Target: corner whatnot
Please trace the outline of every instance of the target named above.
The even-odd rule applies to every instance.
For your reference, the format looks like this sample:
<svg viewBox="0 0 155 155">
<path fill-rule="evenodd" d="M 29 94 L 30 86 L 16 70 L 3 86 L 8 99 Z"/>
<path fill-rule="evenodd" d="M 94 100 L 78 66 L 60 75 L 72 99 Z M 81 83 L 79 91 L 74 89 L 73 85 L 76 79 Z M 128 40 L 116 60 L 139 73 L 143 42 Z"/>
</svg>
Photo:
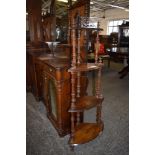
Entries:
<svg viewBox="0 0 155 155">
<path fill-rule="evenodd" d="M 101 93 L 101 71 L 103 66 L 102 62 L 98 60 L 98 53 L 99 47 L 98 49 L 99 41 L 99 22 L 97 22 L 97 27 L 92 29 L 89 24 L 87 24 L 91 18 L 92 17 L 80 17 L 78 14 L 77 17 L 73 20 L 72 27 L 72 48 L 73 46 L 72 53 L 72 67 L 67 71 L 71 73 L 71 105 L 69 111 L 71 114 L 71 132 L 69 142 L 71 149 L 74 150 L 74 146 L 88 142 L 94 139 L 101 133 L 102 133 L 104 125 L 101 119 L 101 112 L 103 99 L 104 99 Z M 81 62 L 80 55 L 80 33 L 82 30 L 86 30 L 88 29 L 97 30 L 97 34 L 96 43 L 97 44 L 95 54 L 95 63 L 89 63 Z M 97 77 L 95 91 L 95 95 L 89 96 L 80 96 L 80 89 L 79 89 L 81 86 L 79 81 L 80 77 L 83 72 L 86 73 L 90 71 L 94 71 L 96 70 L 97 72 Z M 80 122 L 79 119 L 79 113 L 94 107 L 96 107 L 96 122 L 94 123 Z M 86 25 L 90 27 L 84 27 L 82 21 L 86 21 Z M 77 39 L 77 49 L 76 48 L 76 39 Z M 77 38 L 76 38 L 76 32 L 78 32 L 77 34 L 78 34 Z M 75 120 L 77 120 L 76 124 Z M 81 25 L 82 22 L 83 25 Z"/>
</svg>

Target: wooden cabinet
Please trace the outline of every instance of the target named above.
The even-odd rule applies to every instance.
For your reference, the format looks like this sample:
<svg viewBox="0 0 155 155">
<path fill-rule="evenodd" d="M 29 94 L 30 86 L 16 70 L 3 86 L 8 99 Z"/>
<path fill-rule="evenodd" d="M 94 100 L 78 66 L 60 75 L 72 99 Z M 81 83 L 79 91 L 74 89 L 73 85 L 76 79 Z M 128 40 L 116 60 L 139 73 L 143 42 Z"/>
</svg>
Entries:
<svg viewBox="0 0 155 155">
<path fill-rule="evenodd" d="M 34 46 L 27 47 L 26 52 L 26 85 L 27 91 L 32 92 L 34 95 L 37 101 L 41 100 L 42 96 L 42 88 L 41 90 L 42 84 L 41 80 L 42 72 L 42 62 L 40 61 L 38 61 L 38 57 L 42 57 L 49 54 L 50 52 L 49 48 L 45 46 L 41 46 L 39 47 L 32 45 Z M 50 59 L 50 57 L 46 56 L 46 58 Z"/>
<path fill-rule="evenodd" d="M 35 69 L 35 72 L 34 72 L 36 79 L 35 80 L 35 84 L 36 88 L 35 95 L 36 100 L 38 101 L 42 100 L 42 102 L 44 98 L 43 97 L 43 81 L 44 83 L 43 78 L 43 62 L 41 61 L 36 60 L 35 63 L 35 67 L 34 65 Z"/>
<path fill-rule="evenodd" d="M 45 50 L 45 48 L 27 48 L 27 88 L 32 92 L 35 97 L 37 101 L 42 100 L 46 107 L 48 117 L 60 136 L 64 136 L 70 133 L 71 131 L 71 127 L 70 114 L 68 110 L 70 106 L 71 100 L 70 94 L 71 90 L 70 77 L 71 79 L 70 72 L 69 74 L 68 70 L 70 67 L 70 49 L 71 47 L 67 45 L 62 45 L 57 48 L 54 58 L 49 52 L 51 51 Z M 87 77 L 84 75 L 82 75 L 80 80 L 82 84 L 81 91 L 81 96 L 85 95 L 88 83 Z M 83 114 L 81 111 L 80 116 L 80 122 L 84 121 L 83 120 Z"/>
<path fill-rule="evenodd" d="M 63 136 L 69 133 L 70 133 L 70 121 L 68 121 L 70 117 L 69 113 L 67 111 L 70 105 L 70 94 L 69 96 L 70 90 L 70 85 L 69 83 L 70 79 L 70 75 L 68 74 L 67 73 L 65 68 L 61 70 L 57 70 L 57 69 L 51 66 L 46 66 L 48 65 L 44 64 L 44 69 L 43 73 L 44 81 L 44 86 L 43 90 L 44 94 L 44 102 L 46 106 L 47 111 L 47 115 L 50 120 L 58 132 L 60 136 Z"/>
<path fill-rule="evenodd" d="M 70 74 L 68 70 L 70 66 L 68 62 L 69 61 L 63 61 L 60 59 L 57 59 L 53 60 L 48 60 L 44 61 L 43 73 L 44 81 L 44 86 L 43 90 L 44 94 L 44 102 L 46 106 L 47 111 L 47 115 L 50 120 L 58 132 L 59 136 L 63 136 L 70 133 L 70 123 L 71 125 L 70 118 L 70 114 L 68 110 L 70 106 L 71 99 L 70 95 L 71 89 L 70 78 Z M 87 85 L 87 77 L 83 76 L 81 78 L 81 83 L 82 81 L 83 85 L 81 88 L 81 96 L 82 94 L 84 95 L 86 91 Z M 80 113 L 80 122 L 81 122 L 83 117 L 83 113 Z"/>
</svg>

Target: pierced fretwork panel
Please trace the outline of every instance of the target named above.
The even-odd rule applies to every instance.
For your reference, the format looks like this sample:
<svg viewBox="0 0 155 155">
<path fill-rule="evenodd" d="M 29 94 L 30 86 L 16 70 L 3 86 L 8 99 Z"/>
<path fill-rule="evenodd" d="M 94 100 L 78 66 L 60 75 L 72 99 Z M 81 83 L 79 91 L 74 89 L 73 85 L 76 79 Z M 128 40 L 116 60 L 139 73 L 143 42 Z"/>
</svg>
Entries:
<svg viewBox="0 0 155 155">
<path fill-rule="evenodd" d="M 80 27 L 83 28 L 98 28 L 98 22 L 97 18 L 93 17 L 80 17 L 80 24 L 81 22 Z"/>
</svg>

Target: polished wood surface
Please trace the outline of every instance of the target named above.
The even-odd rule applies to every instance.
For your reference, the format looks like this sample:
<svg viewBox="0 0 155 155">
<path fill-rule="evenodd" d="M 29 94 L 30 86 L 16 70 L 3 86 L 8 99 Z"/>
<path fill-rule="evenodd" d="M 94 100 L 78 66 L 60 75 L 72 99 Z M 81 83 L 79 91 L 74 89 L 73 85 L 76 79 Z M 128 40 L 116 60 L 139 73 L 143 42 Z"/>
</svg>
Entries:
<svg viewBox="0 0 155 155">
<path fill-rule="evenodd" d="M 68 71 L 69 65 L 69 61 L 64 60 L 60 61 L 60 59 L 57 59 L 53 60 L 48 60 L 44 61 L 44 65 L 43 76 L 45 81 L 44 84 L 44 91 L 45 95 L 44 97 L 45 101 L 44 101 L 47 108 L 48 114 L 47 112 L 48 117 L 53 124 L 54 126 L 57 130 L 60 136 L 63 136 L 70 133 L 70 113 L 68 113 L 68 110 L 70 106 L 71 99 L 70 94 L 69 96 L 71 90 L 69 89 L 71 88 L 70 81 L 70 75 Z M 49 87 L 49 82 L 52 78 L 53 81 L 56 89 L 55 103 L 56 101 L 56 116 L 53 115 L 52 110 L 50 99 L 52 97 L 53 99 L 54 95 L 50 96 Z M 82 94 L 84 95 L 86 91 L 87 85 L 87 78 L 83 76 L 80 80 L 83 84 L 80 89 L 81 91 L 81 96 Z M 83 115 L 81 112 L 80 115 L 80 123 L 82 120 Z"/>
<path fill-rule="evenodd" d="M 26 49 L 26 81 L 26 87 L 27 91 L 29 91 L 33 93 L 37 101 L 41 100 L 42 96 L 40 92 L 41 91 L 40 86 L 41 84 L 42 86 L 42 82 L 39 80 L 42 75 L 42 62 L 38 61 L 38 57 L 45 57 L 45 55 L 51 54 L 50 53 L 50 50 L 45 43 L 40 42 L 40 45 L 38 42 L 37 44 L 33 42 L 34 43 L 29 43 Z M 47 59 L 50 59 L 50 57 L 46 56 L 46 60 Z"/>
<path fill-rule="evenodd" d="M 84 64 L 86 59 L 87 31 L 86 29 L 74 28 L 78 25 L 75 20 L 78 16 L 82 16 L 89 17 L 89 0 L 84 1 L 82 0 L 76 2 L 74 6 L 69 7 L 69 41 L 69 45 L 58 45 L 53 54 L 46 44 L 42 41 L 55 41 L 55 35 L 54 35 L 56 23 L 55 22 L 55 16 L 53 10 L 52 16 L 44 18 L 41 17 L 41 0 L 28 0 L 28 15 L 30 30 L 30 43 L 27 43 L 26 59 L 27 83 L 27 90 L 33 93 L 37 101 L 42 101 L 45 105 L 47 113 L 47 116 L 57 131 L 60 136 L 64 136 L 70 133 L 70 140 L 69 142 L 71 146 L 75 144 L 82 144 L 90 141 L 97 137 L 101 133 L 103 129 L 103 123 L 101 119 L 101 111 L 103 98 L 101 92 L 101 69 L 104 65 L 98 61 L 98 46 L 97 47 L 95 53 L 95 64 Z M 85 72 L 92 71 L 97 69 L 97 73 L 95 92 L 95 96 L 87 96 L 87 91 L 88 79 Z M 91 108 L 96 106 L 96 123 L 83 123 L 83 111 Z M 98 45 L 98 36 L 99 34 L 97 33 L 96 44 Z M 97 32 L 99 29 L 97 27 Z"/>
<path fill-rule="evenodd" d="M 97 70 L 102 67 L 103 67 L 103 64 L 91 63 L 83 63 L 85 64 L 81 64 L 77 66 L 73 67 L 72 67 L 67 71 L 72 72 L 81 72 L 86 71 Z"/>
<path fill-rule="evenodd" d="M 68 94 L 70 91 L 70 85 L 69 83 L 70 77 L 65 70 L 55 68 L 54 66 L 47 66 L 45 63 L 44 65 L 43 75 L 44 79 L 44 90 L 43 88 L 44 94 L 44 102 L 46 106 L 47 110 L 47 115 L 50 120 L 54 126 L 57 130 L 59 135 L 62 136 L 66 135 L 66 134 L 70 133 L 70 122 L 69 120 L 70 114 L 67 113 L 67 109 L 69 108 L 70 104 L 70 97 Z M 50 85 L 51 79 L 54 85 L 54 87 L 55 88 L 50 88 Z M 53 103 L 56 108 L 54 113 L 53 109 Z M 56 93 L 50 93 L 51 89 Z M 52 100 L 51 102 L 51 98 L 53 98 Z"/>
<path fill-rule="evenodd" d="M 28 92 L 29 91 L 33 93 L 36 99 L 36 100 L 40 101 L 41 99 L 45 105 L 47 113 L 47 116 L 57 131 L 59 135 L 60 136 L 64 136 L 70 133 L 71 132 L 70 123 L 71 125 L 70 118 L 70 114 L 68 110 L 70 106 L 71 99 L 70 94 L 71 89 L 70 78 L 71 78 L 70 73 L 69 74 L 68 70 L 70 67 L 70 51 L 71 47 L 70 45 L 62 44 L 64 45 L 59 45 L 55 52 L 54 56 L 52 55 L 50 49 L 44 46 L 44 47 L 40 45 L 35 46 L 29 45 L 27 47 L 27 88 L 29 88 Z M 80 95 L 82 96 L 86 95 L 86 91 L 88 83 L 87 77 L 85 75 L 81 75 L 80 79 L 80 83 L 82 83 L 82 85 L 80 89 Z M 83 113 L 79 113 L 79 116 L 78 121 L 82 123 L 83 117 Z M 77 76 L 76 78 L 76 84 L 77 82 Z M 75 118 L 75 122 L 77 122 L 77 118 L 76 120 Z"/>
<path fill-rule="evenodd" d="M 89 109 L 96 106 L 96 105 L 101 103 L 103 100 L 103 98 L 96 98 L 96 96 L 84 96 L 82 97 L 81 97 L 78 99 L 77 100 L 74 108 L 73 109 L 69 109 L 69 112 L 74 112 L 83 111 L 87 109 Z"/>
<path fill-rule="evenodd" d="M 100 124 L 92 123 L 83 123 L 79 124 L 78 126 L 76 126 L 74 134 L 74 137 L 70 139 L 69 143 L 72 145 L 81 144 L 88 142 L 94 139 L 102 132 L 103 128 L 104 127 Z"/>
</svg>

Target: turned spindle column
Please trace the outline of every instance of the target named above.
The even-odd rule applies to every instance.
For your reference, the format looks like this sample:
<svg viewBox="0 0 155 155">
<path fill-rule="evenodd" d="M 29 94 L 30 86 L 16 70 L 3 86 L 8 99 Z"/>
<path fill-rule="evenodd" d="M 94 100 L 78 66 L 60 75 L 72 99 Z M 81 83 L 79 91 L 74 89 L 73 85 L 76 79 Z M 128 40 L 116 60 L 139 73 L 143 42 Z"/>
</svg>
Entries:
<svg viewBox="0 0 155 155">
<path fill-rule="evenodd" d="M 75 73 L 73 72 L 71 72 L 71 88 L 72 86 L 71 91 L 71 109 L 74 109 L 75 107 L 76 98 L 75 83 Z M 75 128 L 74 123 L 75 119 L 74 121 L 74 113 L 71 113 L 71 139 L 74 135 L 74 132 Z"/>
<path fill-rule="evenodd" d="M 80 65 L 80 58 L 81 60 L 80 55 L 80 29 L 79 27 L 77 31 L 78 31 L 77 45 L 78 49 L 77 50 L 77 65 Z"/>
<path fill-rule="evenodd" d="M 75 67 L 76 65 L 76 43 L 75 30 L 75 21 L 73 20 L 72 34 L 72 47 L 73 45 L 72 50 L 72 66 Z"/>
<path fill-rule="evenodd" d="M 80 96 L 80 86 L 81 88 L 80 83 L 80 75 L 81 75 L 79 71 L 77 74 L 77 100 Z M 80 112 L 77 112 L 77 126 L 80 122 Z"/>
<path fill-rule="evenodd" d="M 96 40 L 96 44 L 95 57 L 95 63 L 99 62 L 98 61 L 98 57 L 99 47 L 99 21 L 97 24 L 97 33 Z"/>
<path fill-rule="evenodd" d="M 103 97 L 101 91 L 101 66 L 100 69 L 98 71 L 97 83 L 96 96 L 98 98 L 102 99 Z M 97 112 L 96 110 L 97 114 L 96 121 L 97 123 L 101 123 L 102 122 L 101 119 L 101 115 L 102 103 L 101 103 L 97 105 Z"/>
</svg>

